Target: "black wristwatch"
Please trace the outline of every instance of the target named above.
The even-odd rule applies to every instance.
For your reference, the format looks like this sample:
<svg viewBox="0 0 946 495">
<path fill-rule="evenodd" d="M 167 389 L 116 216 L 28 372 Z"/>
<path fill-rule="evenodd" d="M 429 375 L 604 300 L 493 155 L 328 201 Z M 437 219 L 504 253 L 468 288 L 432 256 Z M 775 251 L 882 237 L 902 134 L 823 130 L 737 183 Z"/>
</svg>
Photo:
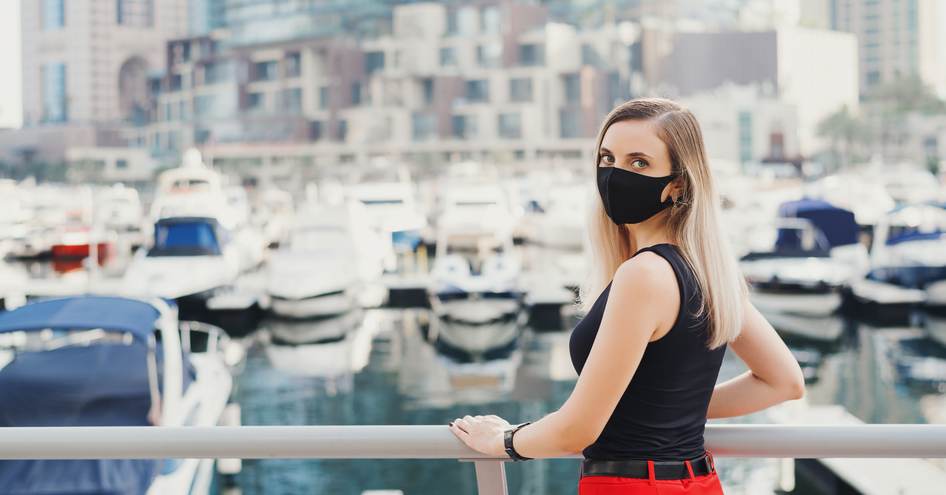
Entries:
<svg viewBox="0 0 946 495">
<path fill-rule="evenodd" d="M 515 426 L 515 427 L 505 430 L 504 435 L 504 443 L 505 451 L 510 458 L 516 461 L 532 460 L 532 458 L 522 456 L 513 448 L 513 437 L 516 432 L 523 427 L 532 423 L 529 421 Z"/>
</svg>

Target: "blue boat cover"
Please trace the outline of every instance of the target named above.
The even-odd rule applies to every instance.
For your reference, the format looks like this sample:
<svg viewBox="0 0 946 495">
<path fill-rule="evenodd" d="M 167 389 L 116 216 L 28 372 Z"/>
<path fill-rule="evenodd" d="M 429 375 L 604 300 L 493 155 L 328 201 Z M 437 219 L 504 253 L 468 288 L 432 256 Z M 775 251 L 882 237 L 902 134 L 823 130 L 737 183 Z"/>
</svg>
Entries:
<svg viewBox="0 0 946 495">
<path fill-rule="evenodd" d="M 100 328 L 107 331 L 130 333 L 143 342 L 154 332 L 156 321 L 160 315 L 159 311 L 147 302 L 119 297 L 103 296 L 77 296 L 72 297 L 49 299 L 34 302 L 8 312 L 0 313 L 0 333 L 18 331 L 37 331 L 45 329 L 76 330 Z"/>
<path fill-rule="evenodd" d="M 71 329 L 96 328 L 134 333 L 137 337 L 130 345 L 109 342 L 39 351 L 20 351 L 0 372 L 0 427 L 67 426 L 147 426 L 151 401 L 147 365 L 147 348 L 142 337 L 154 329 L 157 310 L 147 303 L 121 298 L 77 297 L 36 302 L 0 316 L 0 327 L 4 331 L 49 328 Z M 138 459 L 106 459 L 98 460 L 0 460 L 0 494 L 144 494 L 159 472 L 162 460 Z M 195 377 L 195 371 L 189 359 L 183 356 L 184 391 Z M 155 351 L 158 368 L 158 386 L 163 388 L 163 349 L 159 346 Z"/>
<path fill-rule="evenodd" d="M 780 205 L 778 215 L 784 218 L 799 218 L 809 220 L 823 236 L 823 241 L 826 245 L 820 247 L 823 249 L 830 249 L 834 247 L 858 243 L 859 229 L 853 212 L 835 206 L 823 200 L 807 199 L 785 202 Z M 797 229 L 779 229 L 776 245 L 776 250 L 798 250 L 801 242 Z"/>
</svg>

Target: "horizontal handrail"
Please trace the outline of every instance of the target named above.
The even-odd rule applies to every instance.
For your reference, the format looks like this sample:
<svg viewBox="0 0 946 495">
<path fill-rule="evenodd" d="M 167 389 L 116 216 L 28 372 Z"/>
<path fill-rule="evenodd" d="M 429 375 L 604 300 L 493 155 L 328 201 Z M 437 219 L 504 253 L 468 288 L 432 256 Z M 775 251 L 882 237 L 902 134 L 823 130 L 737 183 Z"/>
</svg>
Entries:
<svg viewBox="0 0 946 495">
<path fill-rule="evenodd" d="M 358 426 L 256 426 L 214 427 L 22 427 L 0 428 L 0 459 L 93 459 L 116 458 L 216 458 L 433 459 L 487 460 L 496 459 L 473 451 L 460 442 L 444 425 L 362 425 Z M 718 456 L 788 458 L 946 458 L 946 425 L 897 424 L 893 425 L 773 425 L 763 424 L 727 425 L 706 425 L 706 447 Z"/>
</svg>

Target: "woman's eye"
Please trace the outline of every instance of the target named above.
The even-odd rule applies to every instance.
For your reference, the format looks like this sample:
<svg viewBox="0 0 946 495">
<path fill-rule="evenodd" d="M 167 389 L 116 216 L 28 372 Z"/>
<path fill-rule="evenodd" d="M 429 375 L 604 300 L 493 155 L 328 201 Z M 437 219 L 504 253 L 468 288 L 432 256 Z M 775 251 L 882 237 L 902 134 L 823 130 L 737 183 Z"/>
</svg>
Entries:
<svg viewBox="0 0 946 495">
<path fill-rule="evenodd" d="M 602 163 L 613 166 L 614 164 L 614 160 L 613 156 L 609 155 L 600 155 L 599 158 L 599 163 Z"/>
<path fill-rule="evenodd" d="M 638 169 L 642 169 L 647 167 L 648 166 L 647 162 L 641 159 L 635 159 L 630 164 L 632 168 Z"/>
</svg>

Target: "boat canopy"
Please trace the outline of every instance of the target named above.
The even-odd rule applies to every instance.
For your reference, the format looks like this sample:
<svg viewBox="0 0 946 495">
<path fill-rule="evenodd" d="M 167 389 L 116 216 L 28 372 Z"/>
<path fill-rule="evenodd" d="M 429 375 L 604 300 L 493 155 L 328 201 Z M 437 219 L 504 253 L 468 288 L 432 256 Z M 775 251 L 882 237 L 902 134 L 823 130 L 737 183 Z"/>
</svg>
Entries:
<svg viewBox="0 0 946 495">
<path fill-rule="evenodd" d="M 147 256 L 215 256 L 221 254 L 219 224 L 216 219 L 197 217 L 176 217 L 159 220 L 155 225 L 154 244 Z"/>
<path fill-rule="evenodd" d="M 859 228 L 853 212 L 833 205 L 823 200 L 811 199 L 802 199 L 784 203 L 779 206 L 778 216 L 784 218 L 798 218 L 807 220 L 822 233 L 828 249 L 845 245 L 858 243 Z M 779 229 L 776 245 L 777 250 L 785 250 L 800 249 L 801 240 L 798 232 L 791 229 Z"/>
<path fill-rule="evenodd" d="M 129 345 L 112 340 L 89 345 L 69 345 L 41 350 L 16 350 L 13 360 L 0 368 L 0 429 L 4 427 L 103 426 L 150 426 L 149 411 L 154 407 L 152 387 L 164 390 L 164 350 L 161 345 L 151 351 L 146 341 L 159 324 L 160 310 L 145 301 L 117 297 L 95 296 L 77 296 L 38 301 L 0 315 L 0 332 L 54 330 L 77 330 L 100 329 L 113 332 L 127 332 L 135 337 Z M 160 471 L 162 461 L 149 459 L 91 459 L 87 460 L 0 460 L 0 489 L 3 493 L 144 494 Z M 196 371 L 185 353 L 183 357 L 182 391 L 195 379 Z M 152 351 L 157 370 L 156 384 L 150 375 L 147 361 Z"/>
<path fill-rule="evenodd" d="M 153 332 L 160 314 L 159 310 L 147 302 L 127 298 L 107 296 L 79 296 L 44 300 L 31 303 L 14 310 L 0 314 L 0 333 L 19 331 L 38 331 L 46 329 L 61 330 L 78 330 L 99 329 L 115 332 L 128 332 L 144 343 Z"/>
</svg>

